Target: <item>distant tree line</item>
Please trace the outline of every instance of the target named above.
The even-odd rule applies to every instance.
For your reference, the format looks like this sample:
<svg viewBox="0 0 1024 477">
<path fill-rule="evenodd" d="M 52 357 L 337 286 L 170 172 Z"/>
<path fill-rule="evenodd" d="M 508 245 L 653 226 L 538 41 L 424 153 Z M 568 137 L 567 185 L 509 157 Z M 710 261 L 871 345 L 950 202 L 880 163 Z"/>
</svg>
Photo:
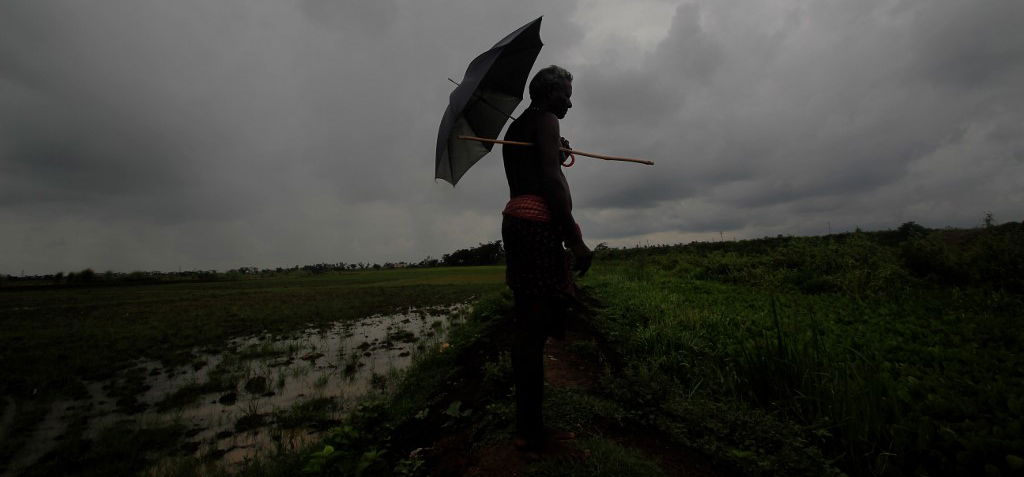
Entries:
<svg viewBox="0 0 1024 477">
<path fill-rule="evenodd" d="M 500 264 L 504 262 L 504 251 L 500 240 L 446 253 L 439 260 L 429 256 L 418 262 L 386 262 L 382 264 L 362 262 L 350 263 L 345 262 L 321 263 L 288 267 L 262 268 L 254 266 L 244 266 L 221 272 L 214 270 L 196 270 L 169 272 L 153 271 L 114 272 L 110 271 L 99 273 L 90 268 L 72 272 L 40 275 L 20 276 L 0 274 L 0 286 L 92 286 L 105 285 L 211 281 L 269 277 L 300 273 L 315 274 L 335 272 L 411 268 L 424 268 L 450 266 L 472 266 Z"/>
<path fill-rule="evenodd" d="M 750 240 L 695 242 L 689 244 L 641 246 L 634 248 L 613 248 L 601 243 L 593 249 L 598 255 L 613 256 L 625 255 L 641 259 L 645 256 L 665 254 L 681 248 L 697 254 L 733 253 L 766 256 L 781 249 L 794 252 L 792 257 L 785 257 L 775 264 L 785 269 L 792 268 L 790 262 L 813 260 L 823 267 L 818 276 L 827 276 L 847 262 L 862 264 L 866 261 L 878 261 L 882 255 L 891 256 L 887 263 L 892 263 L 914 276 L 951 285 L 988 284 L 1012 291 L 1024 291 L 1024 222 L 997 224 L 991 214 L 987 214 L 980 227 L 964 229 L 930 229 L 913 222 L 906 222 L 894 230 L 871 232 L 856 231 L 817 237 L 776 236 Z M 498 240 L 444 254 L 439 260 L 429 256 L 418 262 L 354 263 L 339 262 L 275 268 L 241 267 L 222 272 L 214 270 L 196 270 L 172 272 L 138 271 L 127 273 L 108 271 L 99 273 L 90 268 L 74 272 L 27 276 L 0 275 L 0 287 L 45 286 L 87 286 L 246 279 L 285 275 L 407 268 L 495 265 L 504 263 L 505 257 L 502 242 Z M 800 247 L 823 239 L 834 246 L 824 256 L 814 257 Z M 825 283 L 814 283 L 823 290 L 836 287 Z M 719 264 L 724 269 L 706 273 L 729 273 L 728 266 Z"/>
</svg>

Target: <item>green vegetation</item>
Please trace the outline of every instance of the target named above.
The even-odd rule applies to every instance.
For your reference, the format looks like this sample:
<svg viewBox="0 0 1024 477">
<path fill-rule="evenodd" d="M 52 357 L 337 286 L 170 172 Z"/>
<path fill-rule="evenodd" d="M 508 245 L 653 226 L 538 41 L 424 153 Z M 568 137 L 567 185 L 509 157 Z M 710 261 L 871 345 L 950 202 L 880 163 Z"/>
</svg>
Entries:
<svg viewBox="0 0 1024 477">
<path fill-rule="evenodd" d="M 509 348 L 511 297 L 502 287 L 502 267 L 365 271 L 196 284 L 33 290 L 0 293 L 4 323 L 18 334 L 0 337 L 8 355 L 50 360 L 39 366 L 18 361 L 1 373 L 10 393 L 36 386 L 75 390 L 67 382 L 113 369 L 131 370 L 128 358 L 144 356 L 176 363 L 195 363 L 189 350 L 220 346 L 231 337 L 262 332 L 277 334 L 396 308 L 451 303 L 478 296 L 471 316 L 452 330 L 444 344 L 421 347 L 412 367 L 402 373 L 374 374 L 369 395 L 345 415 L 331 396 L 316 395 L 288 409 L 271 412 L 254 407 L 243 418 L 273 420 L 282 427 L 329 426 L 323 439 L 300 449 L 279 448 L 230 471 L 238 476 L 325 475 L 399 476 L 460 475 L 468 464 L 525 465 L 520 475 L 689 475 L 695 462 L 710 475 L 867 476 L 952 475 L 1024 475 L 1024 321 L 1024 224 L 1013 223 L 968 230 L 931 230 L 909 223 L 893 231 L 800 238 L 787 237 L 624 250 L 602 248 L 583 286 L 591 310 L 581 310 L 576 322 L 585 337 L 564 347 L 595 368 L 588 388 L 548 388 L 545 409 L 548 425 L 579 433 L 568 453 L 527 464 L 505 454 L 515 426 Z M 62 460 L 80 465 L 124 449 L 146 456 L 145 445 L 174 445 L 181 427 L 135 428 L 101 438 L 147 434 L 105 450 L 61 448 Z M 151 468 L 152 460 L 123 459 L 123 470 L 163 476 L 227 475 L 226 469 L 189 457 L 177 457 Z M 20 397 L 16 428 L 41 417 L 47 408 Z M 119 386 L 127 396 L 137 391 L 130 372 L 122 372 Z M 279 351 L 251 345 L 238 353 L 275 357 Z M 220 366 L 211 366 L 209 385 L 216 387 Z M 185 388 L 181 401 L 206 391 Z M 37 355 L 24 343 L 46 343 Z M 82 355 L 53 359 L 67 349 Z M 46 370 L 69 362 L 69 371 Z"/>
<path fill-rule="evenodd" d="M 661 477 L 665 475 L 658 465 L 650 461 L 648 457 L 633 449 L 625 448 L 605 439 L 594 437 L 582 439 L 576 445 L 585 451 L 586 459 L 577 458 L 548 460 L 540 462 L 530 474 L 536 477 L 560 477 L 573 475 L 603 477 Z"/>
<path fill-rule="evenodd" d="M 602 332 L 622 355 L 625 381 L 634 383 L 624 399 L 653 410 L 660 427 L 713 453 L 727 452 L 750 465 L 772 470 L 800 456 L 787 454 L 780 462 L 767 433 L 785 432 L 818 448 L 842 470 L 855 475 L 1018 475 L 1022 470 L 1014 465 L 1024 448 L 1022 408 L 1024 327 L 1021 317 L 1024 270 L 1024 226 L 1014 223 L 972 230 L 927 230 L 910 223 L 893 232 L 850 234 L 817 238 L 783 238 L 606 252 L 589 283 L 606 306 L 597 320 Z M 764 421 L 761 432 L 728 428 L 733 421 Z M 700 444 L 699 439 L 707 429 L 720 435 L 719 442 Z"/>
</svg>

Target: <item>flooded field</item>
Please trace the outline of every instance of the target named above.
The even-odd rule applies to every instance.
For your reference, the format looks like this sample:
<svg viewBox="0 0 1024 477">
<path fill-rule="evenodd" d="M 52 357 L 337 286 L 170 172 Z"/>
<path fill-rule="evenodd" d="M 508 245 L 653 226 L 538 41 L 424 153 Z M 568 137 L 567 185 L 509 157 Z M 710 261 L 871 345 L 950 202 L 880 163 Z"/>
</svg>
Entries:
<svg viewBox="0 0 1024 477">
<path fill-rule="evenodd" d="M 337 422 L 357 399 L 373 389 L 384 389 L 394 373 L 408 366 L 417 350 L 443 346 L 448 329 L 462 319 L 469 306 L 461 305 L 412 309 L 400 314 L 376 315 L 355 321 L 342 321 L 287 335 L 264 334 L 231 339 L 223 349 L 192 349 L 193 361 L 186 366 L 166 367 L 155 361 L 138 361 L 135 366 L 106 381 L 88 383 L 88 398 L 55 401 L 7 467 L 6 475 L 17 475 L 48 455 L 70 433 L 91 441 L 115 427 L 184 429 L 173 439 L 179 456 L 191 456 L 230 465 L 272 449 L 292 449 L 315 440 L 319 434 Z M 0 436 L 4 435 L 17 406 L 12 399 L 5 404 Z"/>
</svg>

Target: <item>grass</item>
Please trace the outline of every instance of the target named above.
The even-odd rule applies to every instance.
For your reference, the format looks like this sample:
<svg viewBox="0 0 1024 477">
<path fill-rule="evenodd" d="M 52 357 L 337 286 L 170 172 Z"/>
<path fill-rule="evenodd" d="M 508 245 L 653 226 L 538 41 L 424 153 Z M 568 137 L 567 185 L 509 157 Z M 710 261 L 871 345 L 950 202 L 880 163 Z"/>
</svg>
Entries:
<svg viewBox="0 0 1024 477">
<path fill-rule="evenodd" d="M 340 409 L 340 405 L 336 402 L 334 398 L 326 397 L 320 397 L 318 398 L 311 398 L 300 402 L 287 409 L 279 410 L 274 413 L 274 418 L 279 428 L 290 429 L 298 428 L 304 426 L 318 426 L 326 420 L 325 417 Z"/>
<path fill-rule="evenodd" d="M 920 272 L 920 254 L 914 239 L 874 233 L 830 238 L 784 239 L 612 252 L 596 265 L 590 285 L 606 306 L 597 320 L 624 360 L 624 375 L 635 383 L 623 399 L 651 408 L 664 424 L 679 421 L 680 438 L 698 442 L 703 428 L 719 426 L 720 442 L 702 444 L 712 452 L 728 454 L 775 471 L 799 458 L 799 446 L 784 452 L 785 460 L 773 462 L 780 450 L 765 447 L 766 437 L 747 432 L 756 446 L 743 445 L 743 432 L 728 431 L 734 422 L 760 421 L 771 430 L 813 445 L 846 472 L 857 475 L 983 475 L 1020 473 L 1012 467 L 1023 447 L 1020 389 L 1024 389 L 1024 360 L 1018 352 L 1024 344 L 1024 324 L 1019 320 L 1022 300 L 1014 282 L 995 282 L 980 278 L 960 282 L 964 276 L 1000 276 L 1004 271 L 960 273 L 952 277 Z M 1013 248 L 1003 251 L 1004 263 L 992 262 L 984 266 L 1015 268 Z M 942 231 L 926 239 L 930 243 L 943 243 Z M 978 250 L 943 252 L 983 256 Z M 699 423 L 684 417 L 704 414 Z M 928 260 L 963 262 L 943 257 Z"/>
<path fill-rule="evenodd" d="M 649 457 L 636 450 L 627 448 L 606 439 L 596 437 L 582 439 L 575 444 L 587 456 L 570 459 L 545 460 L 531 469 L 530 476 L 535 477 L 589 476 L 598 477 L 661 477 L 665 475 L 661 468 L 651 461 Z"/>
</svg>

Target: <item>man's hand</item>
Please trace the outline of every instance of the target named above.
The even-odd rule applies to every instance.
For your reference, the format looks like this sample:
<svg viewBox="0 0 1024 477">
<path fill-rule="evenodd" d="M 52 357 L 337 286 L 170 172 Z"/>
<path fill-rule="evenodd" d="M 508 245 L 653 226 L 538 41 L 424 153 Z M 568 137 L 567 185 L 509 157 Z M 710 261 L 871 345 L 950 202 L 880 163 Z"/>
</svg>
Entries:
<svg viewBox="0 0 1024 477">
<path fill-rule="evenodd" d="M 561 161 L 563 165 L 572 157 L 570 153 L 565 151 L 560 151 Z M 564 137 L 560 137 L 560 147 L 566 149 L 571 150 L 569 143 Z"/>
<path fill-rule="evenodd" d="M 573 270 L 578 272 L 578 277 L 583 277 L 589 269 L 592 263 L 593 253 L 586 245 L 581 242 L 581 243 L 572 247 L 571 251 L 573 255 Z"/>
</svg>

